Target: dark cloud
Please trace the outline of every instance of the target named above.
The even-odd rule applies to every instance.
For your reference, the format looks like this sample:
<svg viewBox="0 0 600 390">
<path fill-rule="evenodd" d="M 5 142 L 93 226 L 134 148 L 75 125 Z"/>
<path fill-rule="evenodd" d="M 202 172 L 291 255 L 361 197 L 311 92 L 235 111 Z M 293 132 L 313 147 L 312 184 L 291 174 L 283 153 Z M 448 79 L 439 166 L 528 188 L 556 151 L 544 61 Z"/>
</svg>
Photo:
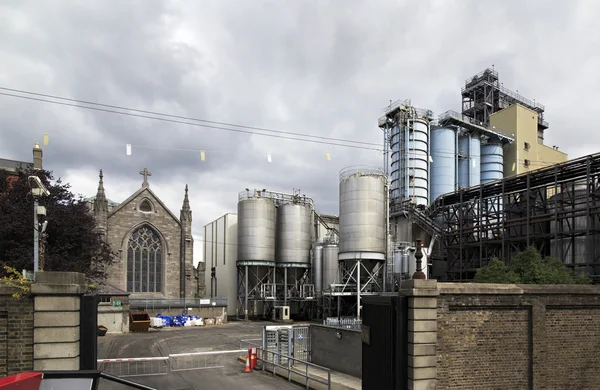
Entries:
<svg viewBox="0 0 600 390">
<path fill-rule="evenodd" d="M 410 98 L 415 105 L 435 111 L 460 110 L 460 89 L 466 78 L 494 64 L 504 85 L 545 104 L 550 125 L 546 139 L 574 157 L 597 151 L 600 141 L 590 136 L 590 115 L 599 96 L 597 91 L 599 56 L 592 50 L 600 44 L 594 19 L 599 7 L 593 0 L 573 3 L 463 0 L 346 2 L 324 1 L 241 1 L 225 3 L 219 0 L 186 3 L 151 0 L 104 3 L 80 1 L 43 2 L 14 0 L 0 3 L 0 86 L 178 115 L 380 144 L 382 135 L 376 124 L 382 108 L 391 100 Z M 232 133 L 216 129 L 117 115 L 0 96 L 0 153 L 1 157 L 30 160 L 31 146 L 49 132 L 51 142 L 44 152 L 46 166 L 71 181 L 76 191 L 93 194 L 99 168 L 105 169 L 108 197 L 121 202 L 142 183 L 138 173 L 144 166 L 152 171 L 151 186 L 176 213 L 180 209 L 184 184 L 189 184 L 197 234 L 203 224 L 228 211 L 234 211 L 238 193 L 245 188 L 257 187 L 289 192 L 298 187 L 315 199 L 321 212 L 337 213 L 338 171 L 348 165 L 378 165 L 382 160 L 380 152 Z M 125 156 L 125 144 L 133 144 L 133 156 Z M 206 150 L 206 161 L 200 161 L 199 149 Z"/>
</svg>

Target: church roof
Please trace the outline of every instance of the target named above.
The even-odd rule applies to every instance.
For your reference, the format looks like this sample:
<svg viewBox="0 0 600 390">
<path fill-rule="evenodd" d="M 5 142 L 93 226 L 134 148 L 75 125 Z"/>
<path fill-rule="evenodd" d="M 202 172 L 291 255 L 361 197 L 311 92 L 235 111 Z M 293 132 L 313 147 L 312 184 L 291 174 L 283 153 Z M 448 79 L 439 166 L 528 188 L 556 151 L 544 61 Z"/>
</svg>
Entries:
<svg viewBox="0 0 600 390">
<path fill-rule="evenodd" d="M 10 171 L 15 172 L 19 167 L 26 168 L 33 168 L 33 163 L 29 162 L 25 162 L 14 160 L 0 158 L 0 170 Z"/>
<path fill-rule="evenodd" d="M 152 197 L 162 206 L 177 223 L 181 225 L 181 222 L 162 201 L 148 186 L 146 186 L 139 189 L 128 198 L 111 211 L 108 216 L 109 217 L 115 214 L 120 210 L 143 192 L 145 191 L 149 192 Z"/>
<path fill-rule="evenodd" d="M 84 201 L 89 202 L 94 202 L 96 198 L 96 196 L 94 196 L 90 197 L 84 198 Z M 109 199 L 107 199 L 109 205 L 112 206 L 117 206 L 120 204 Z"/>
<path fill-rule="evenodd" d="M 120 289 L 104 282 L 101 282 L 97 280 L 92 280 L 93 284 L 97 285 L 96 286 L 95 289 L 95 293 L 98 295 L 130 295 L 130 293 L 126 291 Z"/>
</svg>

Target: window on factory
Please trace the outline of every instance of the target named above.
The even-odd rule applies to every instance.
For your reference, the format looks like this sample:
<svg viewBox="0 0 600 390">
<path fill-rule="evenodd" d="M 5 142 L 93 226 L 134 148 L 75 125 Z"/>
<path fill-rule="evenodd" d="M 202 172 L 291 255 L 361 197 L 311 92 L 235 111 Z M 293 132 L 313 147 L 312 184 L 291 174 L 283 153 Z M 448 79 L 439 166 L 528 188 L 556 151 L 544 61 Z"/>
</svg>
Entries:
<svg viewBox="0 0 600 390">
<path fill-rule="evenodd" d="M 528 142 L 524 142 L 524 150 L 528 151 L 529 149 L 530 151 L 530 144 Z"/>
<path fill-rule="evenodd" d="M 525 167 L 529 167 L 530 165 L 530 160 L 526 159 L 524 161 L 524 165 Z"/>
<path fill-rule="evenodd" d="M 161 292 L 163 285 L 163 246 L 159 235 L 149 225 L 144 225 L 133 232 L 128 242 L 127 257 L 127 292 Z"/>
</svg>

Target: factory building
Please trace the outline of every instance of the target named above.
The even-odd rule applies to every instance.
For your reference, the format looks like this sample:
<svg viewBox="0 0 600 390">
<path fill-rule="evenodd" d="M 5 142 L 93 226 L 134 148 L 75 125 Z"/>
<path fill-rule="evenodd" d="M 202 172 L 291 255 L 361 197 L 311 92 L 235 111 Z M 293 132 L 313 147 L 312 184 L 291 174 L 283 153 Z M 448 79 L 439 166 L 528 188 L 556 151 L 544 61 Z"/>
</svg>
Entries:
<svg viewBox="0 0 600 390">
<path fill-rule="evenodd" d="M 543 132 L 539 130 L 539 113 L 518 103 L 513 104 L 513 105 L 491 115 L 490 120 L 491 127 L 499 129 L 498 131 L 513 138 L 514 142 L 506 146 L 504 150 L 504 168 L 503 173 L 505 177 L 517 175 L 559 163 L 567 161 L 568 157 L 566 153 L 559 151 L 556 146 L 552 147 L 543 144 Z"/>
<path fill-rule="evenodd" d="M 428 278 L 456 281 L 469 280 L 494 257 L 507 262 L 529 245 L 534 245 L 544 254 L 559 258 L 567 265 L 600 278 L 600 220 L 595 203 L 600 193 L 600 154 L 571 161 L 555 146 L 544 145 L 544 136 L 549 126 L 544 117 L 544 106 L 504 87 L 494 69 L 487 69 L 466 80 L 461 90 L 462 111 L 447 111 L 436 117 L 432 110 L 415 107 L 410 100 L 398 100 L 385 108 L 378 121 L 385 140 L 383 168 L 355 167 L 341 169 L 339 177 L 339 217 L 320 215 L 312 199 L 297 192 L 291 194 L 247 189 L 238 195 L 238 214 L 227 214 L 205 227 L 206 286 L 212 297 L 227 296 L 229 300 L 228 314 L 244 318 L 259 316 L 286 318 L 292 315 L 323 319 L 326 324 L 338 324 L 361 316 L 361 297 L 395 291 L 402 280 L 411 278 L 417 269 L 416 251 L 422 252 L 422 270 Z"/>
</svg>

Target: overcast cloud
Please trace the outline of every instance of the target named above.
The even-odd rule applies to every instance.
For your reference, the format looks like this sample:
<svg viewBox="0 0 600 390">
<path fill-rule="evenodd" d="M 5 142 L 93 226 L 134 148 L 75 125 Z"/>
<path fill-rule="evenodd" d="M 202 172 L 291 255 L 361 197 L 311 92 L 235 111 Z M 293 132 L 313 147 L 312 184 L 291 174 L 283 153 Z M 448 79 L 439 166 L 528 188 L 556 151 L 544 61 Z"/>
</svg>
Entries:
<svg viewBox="0 0 600 390">
<path fill-rule="evenodd" d="M 69 1 L 5 0 L 0 3 L 0 86 L 176 115 L 381 144 L 382 135 L 376 124 L 382 109 L 391 100 L 410 98 L 417 107 L 429 108 L 437 114 L 450 109 L 460 111 L 460 89 L 465 79 L 494 64 L 505 86 L 545 105 L 550 128 L 546 133 L 546 144 L 558 146 L 572 158 L 600 151 L 593 118 L 599 98 L 600 35 L 597 24 L 600 8 L 597 1 L 492 1 L 470 0 L 396 1 L 220 1 Z M 178 216 L 185 184 L 189 184 L 195 236 L 202 235 L 202 226 L 227 212 L 236 212 L 237 193 L 248 187 L 290 192 L 296 187 L 315 199 L 320 212 L 338 214 L 338 171 L 347 165 L 381 165 L 381 152 L 299 142 L 131 117 L 15 98 L 0 95 L 0 157 L 30 161 L 33 142 L 41 142 L 44 132 L 50 135 L 50 145 L 44 148 L 44 166 L 72 184 L 74 191 L 89 196 L 95 195 L 98 170 L 104 169 L 107 197 L 120 203 L 141 186 L 140 170 L 146 166 L 152 173 L 150 186 Z M 207 161 L 200 161 L 200 154 L 176 149 L 206 150 Z M 125 154 L 127 144 L 134 144 L 131 157 Z"/>
</svg>

